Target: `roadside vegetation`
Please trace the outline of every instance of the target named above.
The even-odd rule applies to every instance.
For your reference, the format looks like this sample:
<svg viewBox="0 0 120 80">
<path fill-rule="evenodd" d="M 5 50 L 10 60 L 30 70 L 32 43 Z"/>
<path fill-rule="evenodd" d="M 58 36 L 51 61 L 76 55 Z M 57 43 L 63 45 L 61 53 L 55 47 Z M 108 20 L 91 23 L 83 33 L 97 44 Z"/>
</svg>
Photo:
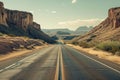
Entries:
<svg viewBox="0 0 120 80">
<path fill-rule="evenodd" d="M 72 42 L 72 44 L 82 46 L 80 47 L 87 48 L 94 47 L 96 45 L 92 42 L 88 43 L 84 41 L 80 41 L 82 42 Z"/>
<path fill-rule="evenodd" d="M 110 52 L 114 55 L 116 55 L 120 56 L 120 42 L 118 41 L 106 41 L 98 43 L 94 42 L 90 42 L 82 41 L 80 42 L 72 42 L 72 44 L 81 46 L 81 47 L 85 48 L 89 48 L 94 47 L 95 49 L 99 49 L 105 51 Z"/>
<path fill-rule="evenodd" d="M 120 42 L 116 41 L 106 41 L 101 43 L 97 45 L 96 44 L 96 48 L 106 51 L 110 52 L 116 55 L 119 55 L 120 57 Z"/>
<path fill-rule="evenodd" d="M 1 33 L 0 32 L 0 36 L 3 36 L 5 34 Z"/>
</svg>

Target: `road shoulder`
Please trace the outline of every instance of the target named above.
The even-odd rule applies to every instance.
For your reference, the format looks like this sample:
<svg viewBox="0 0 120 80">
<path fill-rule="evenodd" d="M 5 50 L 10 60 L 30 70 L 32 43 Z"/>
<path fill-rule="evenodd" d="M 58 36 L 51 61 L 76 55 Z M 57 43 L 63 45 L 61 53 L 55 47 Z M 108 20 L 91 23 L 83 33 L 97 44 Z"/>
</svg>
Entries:
<svg viewBox="0 0 120 80">
<path fill-rule="evenodd" d="M 21 56 L 32 53 L 34 51 L 36 51 L 40 49 L 48 46 L 49 45 L 44 45 L 40 46 L 37 46 L 33 49 L 29 50 L 27 49 L 23 49 L 15 51 L 9 53 L 4 55 L 0 55 L 0 61 L 2 61 L 13 58 Z"/>
<path fill-rule="evenodd" d="M 120 65 L 120 56 L 113 55 L 110 53 L 103 51 L 99 50 L 95 50 L 92 48 L 83 48 L 79 46 L 76 46 L 71 44 L 67 44 L 67 45 L 76 49 L 83 52 L 93 55 L 101 59 L 110 61 L 119 65 Z"/>
</svg>

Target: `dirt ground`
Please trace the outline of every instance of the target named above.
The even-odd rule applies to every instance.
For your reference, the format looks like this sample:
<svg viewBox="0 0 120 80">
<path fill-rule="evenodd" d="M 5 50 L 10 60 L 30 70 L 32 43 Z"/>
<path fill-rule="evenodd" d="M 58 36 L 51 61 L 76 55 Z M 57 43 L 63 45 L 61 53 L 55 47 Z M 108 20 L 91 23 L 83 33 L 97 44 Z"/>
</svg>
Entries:
<svg viewBox="0 0 120 80">
<path fill-rule="evenodd" d="M 42 46 L 36 46 L 35 49 L 29 50 L 25 49 L 17 50 L 19 51 L 14 51 L 10 53 L 4 55 L 0 55 L 0 61 L 1 61 L 15 57 L 20 56 L 25 54 L 29 54 L 31 52 L 36 49 L 36 50 L 39 49 L 44 48 L 42 47 L 47 47 L 49 45 L 44 45 Z"/>
</svg>

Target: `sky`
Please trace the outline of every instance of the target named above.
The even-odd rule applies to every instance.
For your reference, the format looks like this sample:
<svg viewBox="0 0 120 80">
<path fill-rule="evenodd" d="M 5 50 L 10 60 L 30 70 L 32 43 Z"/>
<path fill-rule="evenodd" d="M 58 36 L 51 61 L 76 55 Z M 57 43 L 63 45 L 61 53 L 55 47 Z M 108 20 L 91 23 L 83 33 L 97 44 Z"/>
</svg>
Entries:
<svg viewBox="0 0 120 80">
<path fill-rule="evenodd" d="M 16 10 L 25 11 L 33 13 L 34 21 L 40 24 L 42 29 L 50 29 L 63 28 L 67 28 L 71 30 L 74 30 L 80 26 L 95 26 L 97 25 L 102 21 L 108 16 L 108 9 L 109 9 L 113 7 L 120 7 L 120 0 L 0 0 L 1 1 L 4 3 L 4 7 L 9 9 Z"/>
</svg>

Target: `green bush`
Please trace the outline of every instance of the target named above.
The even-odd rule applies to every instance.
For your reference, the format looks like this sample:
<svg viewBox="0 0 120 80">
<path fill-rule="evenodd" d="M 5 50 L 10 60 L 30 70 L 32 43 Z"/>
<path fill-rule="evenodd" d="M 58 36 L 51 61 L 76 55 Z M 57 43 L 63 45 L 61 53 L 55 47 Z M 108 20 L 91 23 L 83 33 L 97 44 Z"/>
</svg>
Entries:
<svg viewBox="0 0 120 80">
<path fill-rule="evenodd" d="M 8 36 L 15 37 L 17 36 L 13 34 L 8 34 Z"/>
<path fill-rule="evenodd" d="M 78 45 L 78 42 L 73 42 L 75 41 L 71 42 L 73 45 Z"/>
<path fill-rule="evenodd" d="M 88 42 L 92 41 L 92 38 L 90 38 L 86 40 Z"/>
<path fill-rule="evenodd" d="M 5 34 L 0 33 L 0 36 L 3 36 Z"/>
<path fill-rule="evenodd" d="M 83 41 L 79 43 L 79 47 L 80 46 L 84 48 L 89 48 L 88 42 L 87 44 L 85 41 Z"/>
<path fill-rule="evenodd" d="M 88 48 L 96 46 L 95 45 L 95 44 L 91 42 L 92 43 L 84 42 L 86 41 L 81 41 L 80 43 L 79 41 L 79 46 L 83 47 L 84 48 Z"/>
<path fill-rule="evenodd" d="M 117 53 L 120 52 L 120 42 L 116 41 L 107 41 L 103 42 L 97 45 L 96 48 L 106 51 L 111 52 L 114 54 L 117 52 Z"/>
</svg>

